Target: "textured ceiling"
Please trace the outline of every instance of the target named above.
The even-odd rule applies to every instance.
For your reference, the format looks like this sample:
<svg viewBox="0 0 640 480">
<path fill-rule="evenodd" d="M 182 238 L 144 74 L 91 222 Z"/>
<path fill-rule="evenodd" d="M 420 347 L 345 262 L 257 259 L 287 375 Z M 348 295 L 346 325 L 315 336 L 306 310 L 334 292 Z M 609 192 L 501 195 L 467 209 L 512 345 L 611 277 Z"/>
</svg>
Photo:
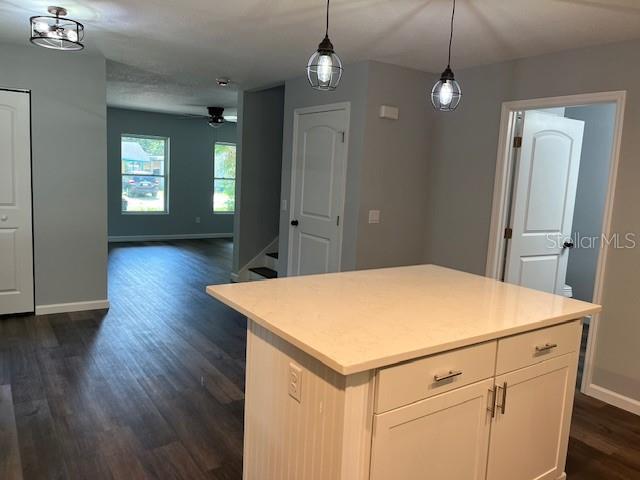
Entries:
<svg viewBox="0 0 640 480">
<path fill-rule="evenodd" d="M 86 50 L 103 53 L 108 60 L 108 101 L 110 105 L 165 111 L 204 113 L 203 105 L 235 106 L 236 90 L 274 84 L 303 73 L 306 61 L 323 36 L 324 4 L 322 0 L 121 0 L 60 0 L 74 18 L 86 24 Z M 605 43 L 640 38 L 640 0 L 458 0 L 453 66 L 459 68 Z M 451 0 L 333 0 L 331 37 L 345 64 L 371 59 L 439 73 L 445 64 Z M 50 0 L 0 0 L 0 17 L 5 18 L 0 40 L 28 45 L 28 16 L 45 12 Z M 230 76 L 235 83 L 231 88 L 221 89 L 214 82 L 218 76 Z"/>
</svg>

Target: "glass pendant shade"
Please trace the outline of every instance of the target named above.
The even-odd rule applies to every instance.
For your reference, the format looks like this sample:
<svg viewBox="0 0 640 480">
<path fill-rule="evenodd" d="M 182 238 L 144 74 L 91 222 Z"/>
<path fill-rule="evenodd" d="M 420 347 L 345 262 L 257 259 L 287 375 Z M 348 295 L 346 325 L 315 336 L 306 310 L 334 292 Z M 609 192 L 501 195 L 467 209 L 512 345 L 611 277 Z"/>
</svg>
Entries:
<svg viewBox="0 0 640 480">
<path fill-rule="evenodd" d="M 456 109 L 460 102 L 462 97 L 462 94 L 460 86 L 456 80 L 452 71 L 448 66 L 439 79 L 434 86 L 431 93 L 431 101 L 435 109 L 439 111 L 452 111 Z"/>
<path fill-rule="evenodd" d="M 49 7 L 48 11 L 53 15 L 49 16 L 35 16 L 30 18 L 31 30 L 31 35 L 30 39 L 31 43 L 45 48 L 69 51 L 78 51 L 84 48 L 82 41 L 84 37 L 84 26 L 80 23 L 74 20 L 66 18 L 61 18 L 68 14 L 66 10 L 60 7 Z"/>
<path fill-rule="evenodd" d="M 454 111 L 458 106 L 462 97 L 461 87 L 455 79 L 454 73 L 450 67 L 452 46 L 454 29 L 454 22 L 456 6 L 456 0 L 453 0 L 452 5 L 450 32 L 448 51 L 448 63 L 439 80 L 433 87 L 431 93 L 431 101 L 434 108 L 438 111 L 447 112 Z"/>
<path fill-rule="evenodd" d="M 339 57 L 335 52 L 329 38 L 325 37 L 323 41 L 319 46 L 317 51 L 310 57 L 307 67 L 307 75 L 310 85 L 315 89 L 323 91 L 330 91 L 336 89 L 340 81 L 343 70 L 342 63 Z"/>
</svg>

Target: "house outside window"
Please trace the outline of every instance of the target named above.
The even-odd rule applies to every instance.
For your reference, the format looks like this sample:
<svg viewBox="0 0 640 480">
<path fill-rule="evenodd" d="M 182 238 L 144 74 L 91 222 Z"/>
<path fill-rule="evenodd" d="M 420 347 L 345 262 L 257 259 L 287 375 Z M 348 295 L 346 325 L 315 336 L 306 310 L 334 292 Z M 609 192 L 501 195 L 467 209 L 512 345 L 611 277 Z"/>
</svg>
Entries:
<svg viewBox="0 0 640 480">
<path fill-rule="evenodd" d="M 163 137 L 122 134 L 121 139 L 121 183 L 122 213 L 145 214 L 159 214 L 168 213 L 169 161 L 169 138 Z"/>
</svg>

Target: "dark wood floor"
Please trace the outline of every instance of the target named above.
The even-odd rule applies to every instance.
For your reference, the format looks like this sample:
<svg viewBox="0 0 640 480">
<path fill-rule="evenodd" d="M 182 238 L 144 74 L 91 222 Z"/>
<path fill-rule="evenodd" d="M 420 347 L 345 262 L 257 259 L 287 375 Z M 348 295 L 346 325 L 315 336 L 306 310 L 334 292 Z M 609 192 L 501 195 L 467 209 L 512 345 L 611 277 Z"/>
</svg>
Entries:
<svg viewBox="0 0 640 480">
<path fill-rule="evenodd" d="M 243 391 L 246 320 L 204 294 L 205 284 L 228 282 L 232 251 L 229 240 L 199 240 L 148 244 L 113 244 L 110 250 L 109 279 L 110 312 L 87 312 L 36 317 L 28 316 L 0 319 L 0 431 L 5 438 L 0 438 L 0 479 L 13 480 L 5 465 L 19 465 L 5 446 L 11 444 L 11 423 L 15 427 L 24 479 L 73 479 L 86 480 L 119 479 L 241 479 Z M 570 480 L 640 480 L 640 418 L 582 396 L 577 397 L 567 469 Z"/>
<path fill-rule="evenodd" d="M 109 254 L 109 296 L 112 304 L 109 312 L 89 312 L 33 317 L 3 318 L 0 322 L 0 385 L 11 385 L 24 479 L 241 479 L 245 338 L 245 319 L 204 294 L 205 284 L 228 283 L 232 250 L 229 240 L 199 240 L 170 243 L 113 244 Z"/>
</svg>

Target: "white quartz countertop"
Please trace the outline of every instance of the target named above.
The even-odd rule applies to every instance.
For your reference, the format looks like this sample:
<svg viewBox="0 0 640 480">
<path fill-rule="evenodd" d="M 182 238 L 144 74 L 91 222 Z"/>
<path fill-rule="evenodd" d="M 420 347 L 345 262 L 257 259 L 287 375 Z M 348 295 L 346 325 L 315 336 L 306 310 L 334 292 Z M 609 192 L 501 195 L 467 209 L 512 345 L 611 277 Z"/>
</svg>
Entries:
<svg viewBox="0 0 640 480">
<path fill-rule="evenodd" d="M 488 278 L 432 265 L 413 266 L 286 278 L 237 284 L 213 285 L 206 288 L 208 293 L 345 376 L 460 347 L 557 324 L 598 312 L 601 306 L 496 281 Z"/>
</svg>

